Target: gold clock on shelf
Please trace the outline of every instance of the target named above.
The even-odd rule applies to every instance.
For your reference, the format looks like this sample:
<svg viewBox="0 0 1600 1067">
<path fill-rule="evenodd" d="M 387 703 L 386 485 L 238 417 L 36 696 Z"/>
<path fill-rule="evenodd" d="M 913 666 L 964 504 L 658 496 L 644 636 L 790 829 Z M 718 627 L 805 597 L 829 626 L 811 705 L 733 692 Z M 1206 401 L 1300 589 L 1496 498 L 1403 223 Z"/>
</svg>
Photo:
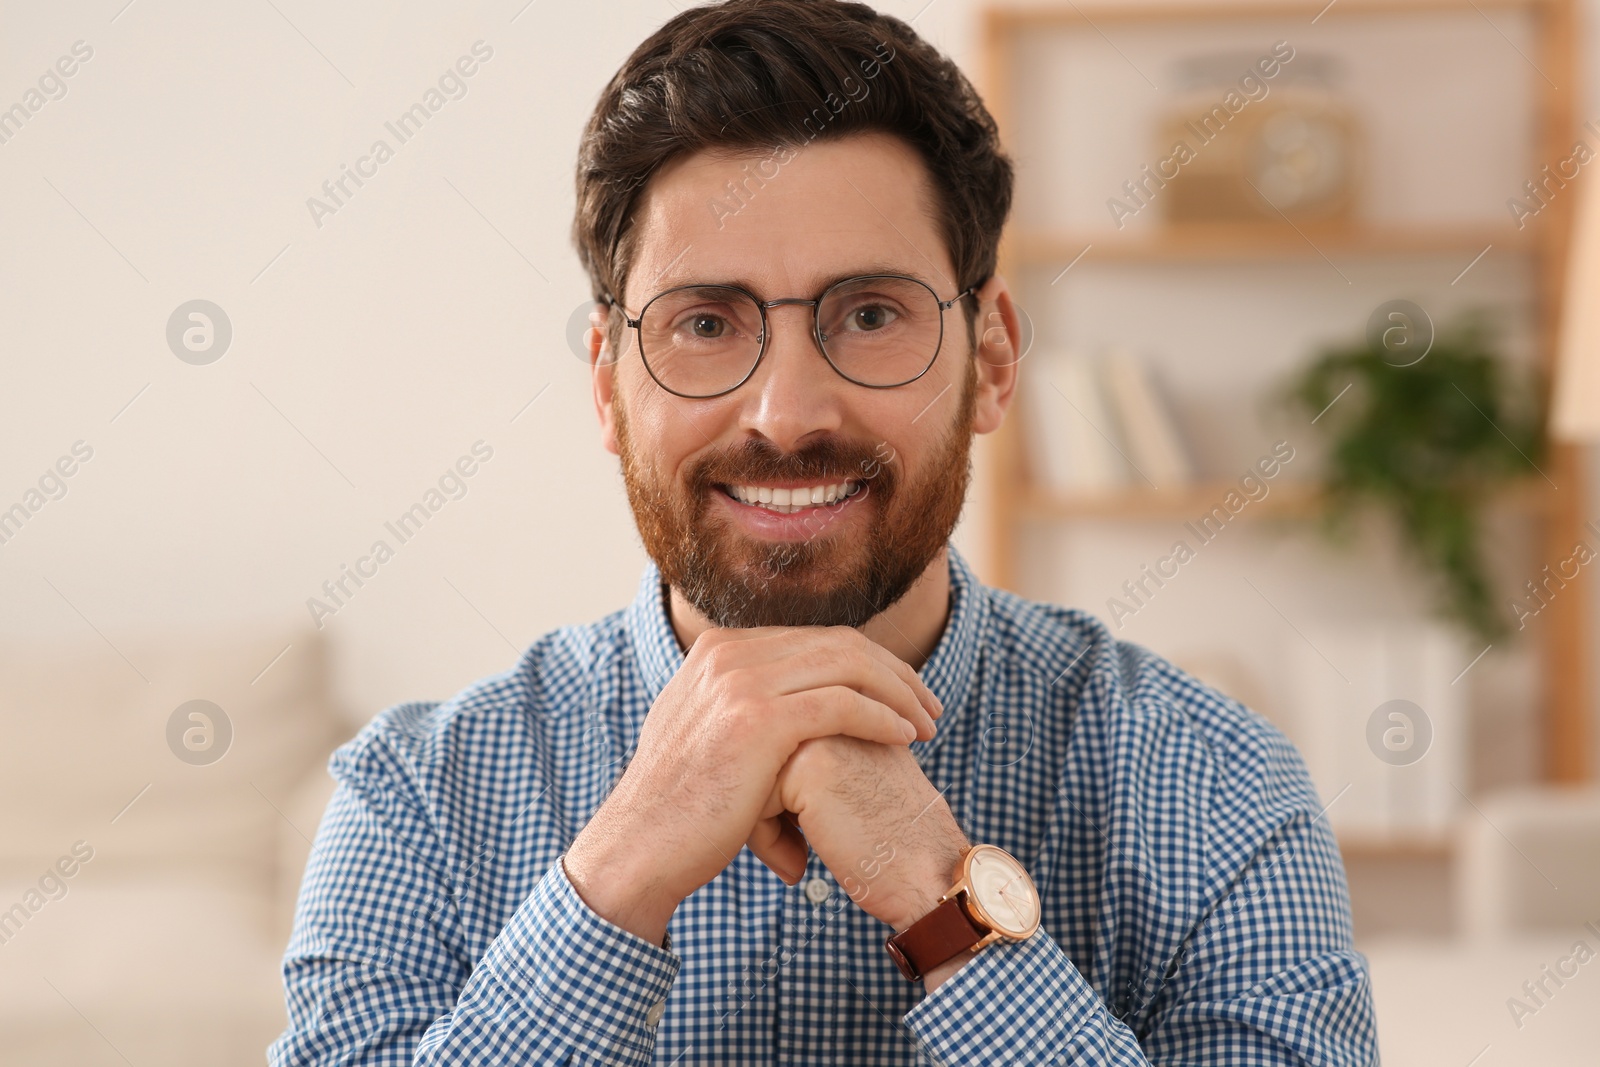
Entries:
<svg viewBox="0 0 1600 1067">
<path fill-rule="evenodd" d="M 1167 182 L 1159 193 L 1166 221 L 1174 225 L 1258 222 L 1286 216 L 1295 221 L 1336 222 L 1349 220 L 1356 206 L 1359 127 L 1348 103 L 1336 91 L 1337 69 L 1330 58 L 1288 48 L 1276 55 L 1252 56 L 1240 53 L 1191 57 L 1177 65 L 1175 97 L 1158 130 L 1156 173 Z"/>
</svg>

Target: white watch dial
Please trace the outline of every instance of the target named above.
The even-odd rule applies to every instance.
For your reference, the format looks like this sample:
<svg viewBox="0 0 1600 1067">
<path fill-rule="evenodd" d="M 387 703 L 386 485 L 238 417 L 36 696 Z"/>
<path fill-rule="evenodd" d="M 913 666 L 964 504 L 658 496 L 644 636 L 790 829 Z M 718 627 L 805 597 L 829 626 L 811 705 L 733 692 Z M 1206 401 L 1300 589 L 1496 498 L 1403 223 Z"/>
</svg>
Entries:
<svg viewBox="0 0 1600 1067">
<path fill-rule="evenodd" d="M 1037 926 L 1040 916 L 1040 903 L 1032 881 L 1025 870 L 1006 852 L 993 846 L 977 846 L 970 855 L 967 870 L 971 896 L 1002 936 L 1017 939 L 1029 936 Z"/>
</svg>

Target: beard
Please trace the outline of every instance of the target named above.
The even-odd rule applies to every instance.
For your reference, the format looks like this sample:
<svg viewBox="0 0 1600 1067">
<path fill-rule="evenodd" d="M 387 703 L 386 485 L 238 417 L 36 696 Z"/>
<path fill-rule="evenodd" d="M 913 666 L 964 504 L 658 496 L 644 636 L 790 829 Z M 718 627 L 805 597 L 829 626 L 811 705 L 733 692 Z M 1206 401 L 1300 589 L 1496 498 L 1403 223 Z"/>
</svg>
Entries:
<svg viewBox="0 0 1600 1067">
<path fill-rule="evenodd" d="M 976 362 L 970 356 L 956 416 L 914 480 L 908 480 L 903 463 L 886 444 L 828 438 L 786 455 L 760 437 L 701 457 L 686 469 L 683 486 L 659 476 L 633 444 L 617 391 L 612 403 L 625 488 L 644 546 L 665 580 L 716 627 L 801 626 L 860 626 L 901 599 L 946 544 L 960 516 L 971 475 L 970 455 L 976 399 Z M 853 481 L 861 487 L 855 495 L 820 507 L 810 537 L 797 541 L 770 541 L 745 536 L 710 509 L 722 486 L 793 480 L 815 485 Z M 828 537 L 830 526 L 848 509 L 870 508 L 865 528 Z"/>
</svg>

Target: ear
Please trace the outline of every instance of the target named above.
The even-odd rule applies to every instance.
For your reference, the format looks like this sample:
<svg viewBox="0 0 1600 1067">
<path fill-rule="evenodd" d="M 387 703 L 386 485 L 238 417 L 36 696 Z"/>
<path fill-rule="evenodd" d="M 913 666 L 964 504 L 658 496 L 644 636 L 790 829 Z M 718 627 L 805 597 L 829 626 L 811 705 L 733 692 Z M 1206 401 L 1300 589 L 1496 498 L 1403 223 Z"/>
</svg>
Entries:
<svg viewBox="0 0 1600 1067">
<path fill-rule="evenodd" d="M 607 337 L 608 309 L 597 302 L 589 314 L 590 327 L 585 335 L 585 345 L 591 368 L 591 382 L 593 399 L 600 427 L 602 447 L 613 454 L 619 454 L 612 404 L 615 386 L 615 370 L 616 362 Z"/>
<path fill-rule="evenodd" d="M 1015 395 L 1020 361 L 1025 356 L 1018 312 L 1003 276 L 996 274 L 976 293 L 979 303 L 978 319 L 975 324 L 977 332 L 977 350 L 975 354 L 977 373 L 974 432 L 990 433 L 998 429 Z"/>
</svg>

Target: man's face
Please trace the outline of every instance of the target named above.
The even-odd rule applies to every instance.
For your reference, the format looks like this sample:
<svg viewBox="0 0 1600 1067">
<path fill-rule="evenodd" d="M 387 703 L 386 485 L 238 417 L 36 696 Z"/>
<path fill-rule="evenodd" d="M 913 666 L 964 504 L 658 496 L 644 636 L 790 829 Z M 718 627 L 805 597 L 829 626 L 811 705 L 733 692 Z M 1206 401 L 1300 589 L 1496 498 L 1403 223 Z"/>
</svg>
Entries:
<svg viewBox="0 0 1600 1067">
<path fill-rule="evenodd" d="M 937 557 L 959 516 L 969 479 L 971 438 L 978 417 L 979 379 L 962 306 L 945 311 L 944 337 L 936 362 L 920 379 L 900 387 L 876 390 L 848 381 L 828 366 L 811 332 L 812 309 L 791 304 L 769 309 L 767 350 L 754 374 L 733 392 L 709 399 L 681 399 L 656 385 L 640 360 L 635 331 L 625 331 L 620 360 L 606 352 L 596 372 L 596 399 L 608 448 L 620 455 L 626 488 L 644 545 L 670 584 L 716 626 L 860 625 L 898 600 Z M 814 297 L 841 276 L 889 272 L 922 278 L 943 301 L 958 294 L 955 272 L 934 219 L 934 197 L 922 162 L 903 141 L 879 134 L 805 146 L 776 168 L 769 152 L 702 153 L 675 162 L 654 176 L 638 209 L 635 257 L 622 301 L 631 318 L 663 289 L 691 283 L 739 284 L 763 300 Z M 986 404 L 983 419 L 999 422 Z"/>
</svg>

